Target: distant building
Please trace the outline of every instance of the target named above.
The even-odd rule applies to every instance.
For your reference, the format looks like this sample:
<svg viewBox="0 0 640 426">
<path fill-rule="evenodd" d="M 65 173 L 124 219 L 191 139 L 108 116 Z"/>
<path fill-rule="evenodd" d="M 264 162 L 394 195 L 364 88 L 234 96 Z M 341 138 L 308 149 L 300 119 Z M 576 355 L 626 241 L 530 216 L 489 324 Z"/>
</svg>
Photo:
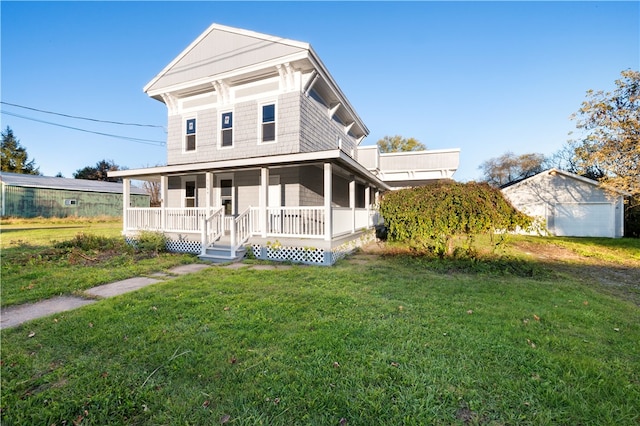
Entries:
<svg viewBox="0 0 640 426">
<path fill-rule="evenodd" d="M 627 193 L 605 187 L 598 182 L 569 172 L 553 168 L 542 172 L 502 189 L 504 196 L 519 210 L 528 215 L 533 217 L 546 226 L 546 230 L 549 234 L 558 236 L 597 237 L 619 238 L 624 236 L 624 197 Z"/>
<path fill-rule="evenodd" d="M 1 216 L 30 218 L 35 217 L 66 217 L 70 216 L 89 217 L 105 215 L 112 216 L 121 216 L 123 211 L 123 187 L 121 183 L 20 174 L 1 172 L 0 180 Z M 144 190 L 132 187 L 130 197 L 130 207 L 150 207 L 150 197 Z"/>
</svg>

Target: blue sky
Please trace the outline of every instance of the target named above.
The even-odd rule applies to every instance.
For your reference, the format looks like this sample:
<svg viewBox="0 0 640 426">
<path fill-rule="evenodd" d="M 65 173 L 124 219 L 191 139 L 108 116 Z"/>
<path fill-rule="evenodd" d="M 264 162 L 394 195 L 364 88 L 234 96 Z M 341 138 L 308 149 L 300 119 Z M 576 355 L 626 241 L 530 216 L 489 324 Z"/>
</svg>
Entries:
<svg viewBox="0 0 640 426">
<path fill-rule="evenodd" d="M 388 134 L 415 137 L 431 149 L 461 148 L 460 165 L 455 177 L 459 182 L 480 178 L 480 163 L 509 151 L 519 154 L 537 152 L 548 155 L 560 149 L 576 126 L 569 116 L 578 110 L 587 90 L 611 90 L 622 69 L 640 69 L 640 3 L 636 2 L 15 2 L 1 1 L 1 100 L 37 109 L 102 120 L 166 126 L 166 107 L 143 93 L 142 88 L 213 22 L 311 43 L 371 132 L 362 144 L 369 145 Z M 110 125 L 67 118 L 2 104 L 1 128 L 10 127 L 44 174 L 72 177 L 73 171 L 107 158 L 130 169 L 166 163 L 166 151 L 161 143 L 167 136 L 161 128 Z M 148 140 L 142 141 L 123 140 L 46 124 L 23 117 L 94 131 Z"/>
</svg>

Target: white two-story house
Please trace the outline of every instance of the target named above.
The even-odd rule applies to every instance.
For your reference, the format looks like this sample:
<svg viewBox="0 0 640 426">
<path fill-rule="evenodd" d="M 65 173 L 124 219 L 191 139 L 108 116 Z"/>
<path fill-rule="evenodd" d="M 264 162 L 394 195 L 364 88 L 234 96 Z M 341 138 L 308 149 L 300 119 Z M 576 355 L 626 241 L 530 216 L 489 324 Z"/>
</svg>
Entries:
<svg viewBox="0 0 640 426">
<path fill-rule="evenodd" d="M 380 154 L 375 146 L 359 147 L 369 131 L 316 53 L 309 44 L 239 29 L 213 24 L 145 86 L 144 92 L 166 105 L 168 113 L 167 166 L 109 172 L 110 176 L 123 178 L 125 195 L 123 233 L 132 239 L 141 230 L 161 231 L 167 235 L 169 250 L 199 253 L 204 258 L 227 261 L 239 258 L 248 246 L 257 258 L 329 265 L 370 236 L 378 220 L 375 204 L 380 192 L 437 179 L 450 179 L 458 166 L 459 150 L 424 151 L 419 153 Z M 162 206 L 155 208 L 130 207 L 129 197 L 132 179 L 160 182 Z"/>
</svg>

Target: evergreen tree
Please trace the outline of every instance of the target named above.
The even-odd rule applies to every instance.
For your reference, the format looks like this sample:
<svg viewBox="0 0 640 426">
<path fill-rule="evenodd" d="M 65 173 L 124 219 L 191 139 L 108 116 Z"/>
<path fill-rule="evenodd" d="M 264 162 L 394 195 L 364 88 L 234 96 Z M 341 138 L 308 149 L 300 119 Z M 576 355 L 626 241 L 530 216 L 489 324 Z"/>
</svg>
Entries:
<svg viewBox="0 0 640 426">
<path fill-rule="evenodd" d="M 1 148 L 0 170 L 6 172 L 25 174 L 40 175 L 39 168 L 35 166 L 35 160 L 29 160 L 26 148 L 21 146 L 19 140 L 16 139 L 11 128 L 7 125 L 5 131 L 1 132 L 2 139 Z"/>
</svg>

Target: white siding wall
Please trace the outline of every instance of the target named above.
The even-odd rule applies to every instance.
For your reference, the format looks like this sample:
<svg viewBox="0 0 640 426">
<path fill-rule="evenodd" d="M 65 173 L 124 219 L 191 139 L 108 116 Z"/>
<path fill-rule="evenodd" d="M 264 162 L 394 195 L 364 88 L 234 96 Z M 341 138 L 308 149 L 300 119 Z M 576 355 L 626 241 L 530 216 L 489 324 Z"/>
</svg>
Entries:
<svg viewBox="0 0 640 426">
<path fill-rule="evenodd" d="M 608 192 L 602 188 L 559 173 L 552 175 L 545 172 L 528 180 L 504 189 L 503 192 L 506 198 L 518 209 L 530 215 L 541 217 L 546 221 L 547 227 L 551 233 L 555 233 L 557 222 L 556 214 L 569 208 L 565 206 L 584 206 L 583 211 L 589 211 L 590 206 L 609 204 L 616 213 L 612 216 L 613 224 L 602 224 L 601 227 L 614 227 L 616 237 L 622 236 L 623 225 L 622 220 L 622 197 Z M 576 217 L 576 221 L 581 219 Z"/>
</svg>

